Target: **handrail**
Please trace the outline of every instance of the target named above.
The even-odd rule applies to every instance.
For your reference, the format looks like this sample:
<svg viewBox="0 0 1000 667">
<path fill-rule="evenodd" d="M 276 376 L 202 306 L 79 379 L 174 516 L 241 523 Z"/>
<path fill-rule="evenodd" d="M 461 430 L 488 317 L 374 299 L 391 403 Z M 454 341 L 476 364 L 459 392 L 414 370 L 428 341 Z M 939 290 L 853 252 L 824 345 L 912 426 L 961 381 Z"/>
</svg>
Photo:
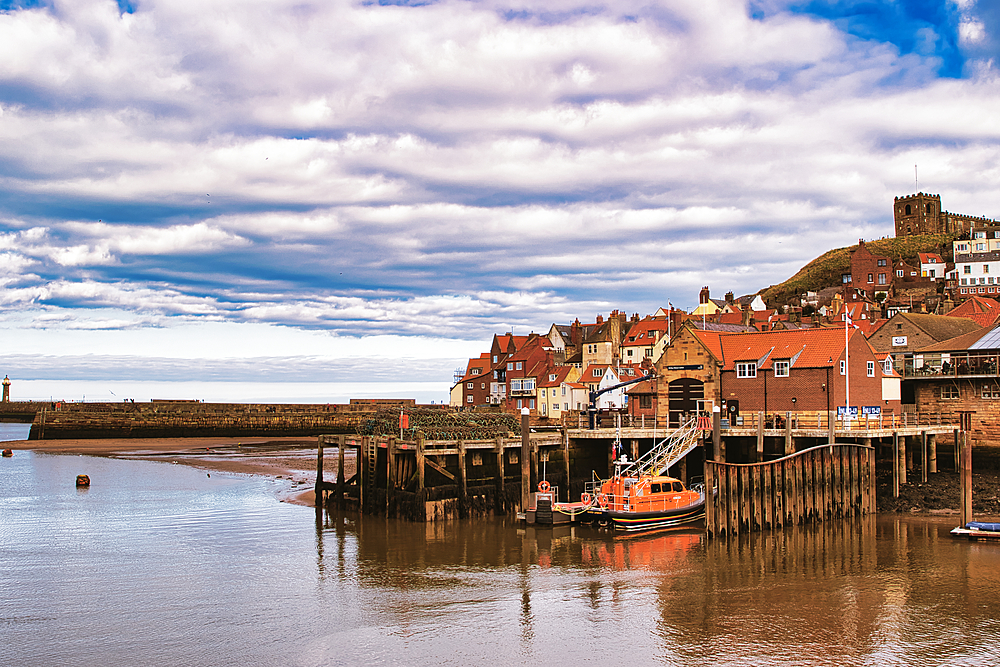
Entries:
<svg viewBox="0 0 1000 667">
<path fill-rule="evenodd" d="M 710 463 L 714 465 L 736 467 L 759 467 L 771 465 L 783 462 L 813 452 L 826 448 L 839 447 L 853 447 L 870 450 L 874 451 L 875 447 L 858 443 L 842 442 L 836 442 L 832 443 L 826 443 L 798 451 L 779 458 L 773 459 L 766 461 L 750 463 L 735 463 L 720 461 L 709 460 L 705 463 Z"/>
</svg>

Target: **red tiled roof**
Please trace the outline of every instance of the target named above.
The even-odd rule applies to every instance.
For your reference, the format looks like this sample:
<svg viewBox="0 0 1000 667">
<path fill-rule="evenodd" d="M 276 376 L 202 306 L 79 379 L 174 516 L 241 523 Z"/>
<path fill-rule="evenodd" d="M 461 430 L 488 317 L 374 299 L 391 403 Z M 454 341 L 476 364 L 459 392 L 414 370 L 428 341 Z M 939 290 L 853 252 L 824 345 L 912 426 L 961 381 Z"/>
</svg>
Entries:
<svg viewBox="0 0 1000 667">
<path fill-rule="evenodd" d="M 780 330 L 756 333 L 738 334 L 723 334 L 719 336 L 719 343 L 722 349 L 723 370 L 732 370 L 738 361 L 758 361 L 761 369 L 770 368 L 775 359 L 788 359 L 798 356 L 794 363 L 795 367 L 828 367 L 836 363 L 844 351 L 845 341 L 844 331 L 840 327 L 797 330 Z M 859 331 L 851 329 L 850 336 L 861 335 Z"/>
<path fill-rule="evenodd" d="M 621 346 L 648 346 L 653 344 L 668 331 L 668 323 L 666 319 L 655 320 L 647 318 L 635 323 L 629 330 Z M 655 338 L 647 334 L 653 331 L 658 332 Z"/>
<path fill-rule="evenodd" d="M 1000 304 L 993 300 L 976 296 L 971 296 L 970 298 L 957 307 L 947 313 L 948 316 L 955 317 L 960 317 L 972 320 L 983 327 L 993 325 L 1000 317 Z"/>
<path fill-rule="evenodd" d="M 539 378 L 537 385 L 539 387 L 558 387 L 564 382 L 567 376 L 573 369 L 571 366 L 556 366 Z M 554 374 L 555 379 L 551 380 L 548 378 Z"/>
</svg>

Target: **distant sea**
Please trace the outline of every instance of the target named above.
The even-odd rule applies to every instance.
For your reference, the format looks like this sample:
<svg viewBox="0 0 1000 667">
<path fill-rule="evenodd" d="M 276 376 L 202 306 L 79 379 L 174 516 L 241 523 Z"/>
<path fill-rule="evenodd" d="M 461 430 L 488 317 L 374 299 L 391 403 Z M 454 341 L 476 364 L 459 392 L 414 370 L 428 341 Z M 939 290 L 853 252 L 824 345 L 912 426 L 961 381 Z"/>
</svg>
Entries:
<svg viewBox="0 0 1000 667">
<path fill-rule="evenodd" d="M 448 403 L 450 386 L 442 382 L 385 381 L 371 382 L 238 382 L 228 381 L 202 382 L 114 380 L 18 380 L 12 377 L 11 400 L 114 402 L 130 399 L 144 402 L 153 399 L 199 400 L 207 402 L 260 403 L 348 403 L 351 398 L 410 398 L 421 404 Z"/>
</svg>

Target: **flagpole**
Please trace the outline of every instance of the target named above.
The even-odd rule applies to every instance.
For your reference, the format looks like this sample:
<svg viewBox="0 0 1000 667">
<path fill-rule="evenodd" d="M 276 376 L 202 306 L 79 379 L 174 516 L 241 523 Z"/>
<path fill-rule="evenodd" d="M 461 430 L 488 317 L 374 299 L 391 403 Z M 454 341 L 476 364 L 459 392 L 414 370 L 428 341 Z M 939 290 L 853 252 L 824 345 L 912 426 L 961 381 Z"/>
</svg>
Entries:
<svg viewBox="0 0 1000 667">
<path fill-rule="evenodd" d="M 850 322 L 850 315 L 845 304 L 845 391 L 845 421 L 850 420 L 850 399 L 849 376 L 849 344 L 848 325 Z"/>
</svg>

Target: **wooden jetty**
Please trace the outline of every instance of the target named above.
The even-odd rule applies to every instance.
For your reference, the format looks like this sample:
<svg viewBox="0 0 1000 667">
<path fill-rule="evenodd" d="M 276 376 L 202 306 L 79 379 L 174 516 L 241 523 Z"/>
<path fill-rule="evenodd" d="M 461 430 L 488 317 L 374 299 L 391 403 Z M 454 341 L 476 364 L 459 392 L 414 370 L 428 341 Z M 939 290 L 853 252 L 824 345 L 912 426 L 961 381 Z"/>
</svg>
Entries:
<svg viewBox="0 0 1000 667">
<path fill-rule="evenodd" d="M 937 471 L 937 449 L 952 447 L 956 471 L 970 449 L 961 447 L 967 437 L 953 416 L 923 413 L 841 421 L 832 413 L 814 413 L 749 414 L 726 429 L 717 418 L 705 432 L 704 444 L 671 469 L 671 474 L 688 482 L 702 475 L 710 492 L 707 507 L 706 530 L 711 537 L 725 537 L 788 526 L 875 513 L 875 460 L 892 466 L 895 494 L 918 459 L 923 477 Z M 559 489 L 559 501 L 575 500 L 592 476 L 606 477 L 613 468 L 613 458 L 623 453 L 635 460 L 670 433 L 667 429 L 640 426 L 590 429 L 565 428 L 539 433 L 486 440 L 403 440 L 388 436 L 320 435 L 321 451 L 317 461 L 318 501 L 422 521 L 490 514 L 513 514 L 527 508 L 527 496 L 542 478 Z M 322 447 L 339 448 L 337 483 L 324 481 Z M 345 453 L 357 461 L 357 474 L 345 480 L 343 464 Z"/>
</svg>

